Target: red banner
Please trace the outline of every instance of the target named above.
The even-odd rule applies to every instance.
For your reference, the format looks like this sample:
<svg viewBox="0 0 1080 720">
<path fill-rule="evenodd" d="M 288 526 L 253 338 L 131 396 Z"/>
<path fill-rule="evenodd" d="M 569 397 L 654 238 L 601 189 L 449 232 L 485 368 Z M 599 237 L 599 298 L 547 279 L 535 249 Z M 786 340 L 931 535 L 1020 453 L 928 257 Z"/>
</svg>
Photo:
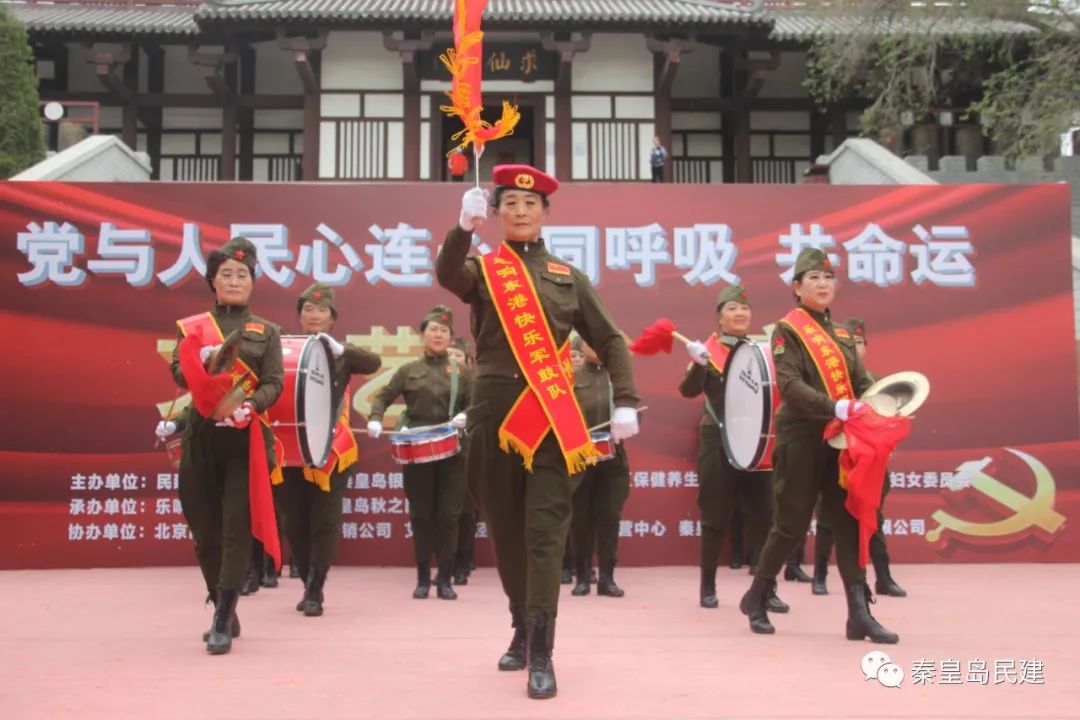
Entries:
<svg viewBox="0 0 1080 720">
<path fill-rule="evenodd" d="M 715 296 L 727 283 L 740 282 L 754 298 L 752 332 L 760 336 L 791 308 L 790 270 L 800 249 L 811 244 L 831 253 L 840 281 L 835 318 L 854 316 L 867 321 L 868 368 L 877 375 L 915 369 L 930 377 L 932 392 L 890 465 L 893 490 L 885 505 L 891 555 L 901 561 L 1079 561 L 1080 537 L 1066 519 L 1080 512 L 1080 431 L 1067 186 L 909 186 L 905 187 L 600 185 L 566 184 L 554 198 L 545 233 L 550 251 L 590 275 L 614 318 L 631 336 L 659 316 L 670 317 L 684 334 L 703 339 L 715 330 Z M 373 349 L 384 358 L 383 371 L 353 382 L 353 423 L 359 425 L 370 398 L 400 365 L 421 353 L 417 324 L 431 305 L 457 301 L 434 282 L 434 259 L 444 232 L 457 218 L 461 188 L 450 184 L 102 184 L 0 183 L 0 316 L 11 340 L 0 362 L 5 416 L 0 442 L 0 567 L 72 567 L 192 563 L 192 544 L 179 508 L 174 471 L 152 433 L 175 391 L 167 368 L 176 319 L 209 309 L 212 297 L 202 276 L 206 254 L 233 235 L 244 234 L 260 247 L 260 272 L 252 302 L 253 311 L 297 333 L 296 298 L 315 278 L 336 286 L 339 317 L 333 335 Z M 628 442 L 632 489 L 621 529 L 621 564 L 696 563 L 699 530 L 694 465 L 701 400 L 683 400 L 676 391 L 688 359 L 676 354 L 635 359 L 637 385 L 647 411 L 640 436 Z M 345 502 L 339 563 L 411 564 L 410 531 L 400 469 L 390 459 L 388 443 L 362 437 Z M 481 251 L 498 243 L 497 226 L 489 222 L 476 243 Z M 491 558 L 487 541 L 480 541 L 481 559 Z"/>
</svg>

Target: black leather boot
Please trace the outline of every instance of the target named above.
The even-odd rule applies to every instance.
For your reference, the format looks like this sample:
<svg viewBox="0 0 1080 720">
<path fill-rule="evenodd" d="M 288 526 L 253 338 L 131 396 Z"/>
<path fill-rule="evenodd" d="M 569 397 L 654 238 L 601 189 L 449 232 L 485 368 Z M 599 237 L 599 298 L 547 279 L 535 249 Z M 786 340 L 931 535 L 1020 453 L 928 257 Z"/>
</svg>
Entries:
<svg viewBox="0 0 1080 720">
<path fill-rule="evenodd" d="M 241 632 L 240 622 L 234 608 L 232 615 L 230 629 L 231 638 L 236 638 L 240 636 Z M 210 604 L 214 604 L 216 609 L 216 593 L 209 593 L 206 599 L 206 603 Z M 203 642 L 207 642 L 213 626 L 213 619 L 211 628 L 203 632 L 202 637 Z"/>
<path fill-rule="evenodd" d="M 304 565 L 297 565 L 298 572 L 303 573 L 298 576 L 302 579 L 304 586 L 304 594 L 298 602 L 295 608 L 297 612 L 303 612 L 306 596 L 306 587 L 308 579 L 310 575 L 310 570 L 308 566 Z"/>
<path fill-rule="evenodd" d="M 278 587 L 278 573 L 273 559 L 270 555 L 266 554 L 263 559 L 263 571 L 261 579 L 261 583 L 262 587 L 270 588 L 274 588 Z"/>
<path fill-rule="evenodd" d="M 811 582 L 812 578 L 802 569 L 800 560 L 794 557 L 789 560 L 784 571 L 784 579 L 787 581 L 795 581 L 807 583 Z"/>
<path fill-rule="evenodd" d="M 729 564 L 729 568 L 735 570 L 742 568 L 744 559 L 744 555 L 740 533 L 733 526 L 731 540 L 731 554 Z"/>
<path fill-rule="evenodd" d="M 512 625 L 514 632 L 509 648 L 500 658 L 498 662 L 498 670 L 503 671 L 515 671 L 525 669 L 527 665 L 526 654 L 527 637 L 525 611 L 524 606 L 511 606 Z"/>
<path fill-rule="evenodd" d="M 248 570 L 240 592 L 241 594 L 247 596 L 255 593 L 261 588 L 261 567 L 253 564 Z"/>
<path fill-rule="evenodd" d="M 790 609 L 790 606 L 781 600 L 778 596 L 775 585 L 766 600 L 766 608 L 768 612 L 772 612 L 782 614 L 788 613 Z"/>
<path fill-rule="evenodd" d="M 812 580 L 812 594 L 821 596 L 828 595 L 826 580 L 828 571 L 828 558 L 822 559 L 817 557 L 815 560 L 814 572 Z"/>
<path fill-rule="evenodd" d="M 711 567 L 701 567 L 700 594 L 700 605 L 704 608 L 714 609 L 718 607 L 718 601 L 715 584 L 716 566 Z"/>
<path fill-rule="evenodd" d="M 226 654 L 231 650 L 232 636 L 232 619 L 235 613 L 239 595 L 238 591 L 219 588 L 217 592 L 214 619 L 206 641 L 207 652 L 211 654 Z"/>
<path fill-rule="evenodd" d="M 439 560 L 436 578 L 436 594 L 439 599 L 448 600 L 456 600 L 458 597 L 451 584 L 451 579 L 453 563 L 453 557 Z"/>
<path fill-rule="evenodd" d="M 760 634 L 772 634 L 776 631 L 768 618 L 766 606 L 768 597 L 775 592 L 776 581 L 755 577 L 749 589 L 744 595 L 740 601 L 739 607 L 742 613 L 748 616 L 751 631 Z"/>
<path fill-rule="evenodd" d="M 302 603 L 303 604 L 302 611 L 305 616 L 310 617 L 317 617 L 323 615 L 323 605 L 324 597 L 323 592 L 328 570 L 324 568 L 312 568 L 307 582 L 305 586 L 305 594 Z"/>
<path fill-rule="evenodd" d="M 887 554 L 885 557 L 872 559 L 875 570 L 875 592 L 879 595 L 894 597 L 906 597 L 907 593 L 895 582 L 891 575 L 890 564 Z"/>
<path fill-rule="evenodd" d="M 306 575 L 301 575 L 299 567 L 294 559 L 290 559 L 289 566 L 289 578 L 306 578 Z"/>
<path fill-rule="evenodd" d="M 615 565 L 615 561 L 606 561 L 601 564 L 597 586 L 597 594 L 601 596 L 620 598 L 624 596 L 625 592 L 616 584 L 613 577 Z"/>
<path fill-rule="evenodd" d="M 528 620 L 528 674 L 527 695 L 533 699 L 545 699 L 553 697 L 558 693 L 552 658 L 555 623 L 554 619 L 534 618 Z"/>
<path fill-rule="evenodd" d="M 846 637 L 850 640 L 862 640 L 868 637 L 872 642 L 887 644 L 897 644 L 900 636 L 887 630 L 874 619 L 870 612 L 870 605 L 874 600 L 870 592 L 869 586 L 864 583 L 846 588 L 848 611 L 848 617 L 846 625 Z"/>
<path fill-rule="evenodd" d="M 426 562 L 417 564 L 417 584 L 411 596 L 415 599 L 426 599 L 429 595 L 431 582 L 430 571 L 430 567 L 429 563 Z"/>
<path fill-rule="evenodd" d="M 590 593 L 589 575 L 590 569 L 588 560 L 583 558 L 578 558 L 575 560 L 576 570 L 576 584 L 570 593 L 574 596 L 584 596 Z"/>
</svg>

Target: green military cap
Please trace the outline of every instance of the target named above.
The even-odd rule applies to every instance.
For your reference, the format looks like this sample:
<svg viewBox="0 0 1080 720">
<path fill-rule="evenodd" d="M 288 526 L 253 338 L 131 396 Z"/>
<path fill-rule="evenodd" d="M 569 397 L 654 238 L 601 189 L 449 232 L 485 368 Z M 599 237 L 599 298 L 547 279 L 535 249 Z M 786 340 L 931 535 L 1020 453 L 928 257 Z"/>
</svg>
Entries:
<svg viewBox="0 0 1080 720">
<path fill-rule="evenodd" d="M 446 305 L 437 305 L 428 312 L 419 327 L 421 332 L 424 331 L 429 322 L 435 322 L 450 328 L 452 332 L 453 315 L 452 311 Z"/>
<path fill-rule="evenodd" d="M 749 305 L 748 296 L 746 290 L 741 286 L 736 285 L 729 286 L 720 291 L 717 298 L 717 310 L 721 309 L 727 302 L 734 302 Z"/>
<path fill-rule="evenodd" d="M 333 288 L 321 282 L 316 282 L 309 287 L 299 296 L 297 304 L 297 313 L 301 312 L 305 303 L 309 302 L 326 307 L 330 310 L 333 318 L 336 319 L 337 315 L 335 304 L 335 294 Z"/>
<path fill-rule="evenodd" d="M 213 281 L 221 265 L 228 260 L 235 260 L 247 266 L 254 278 L 257 262 L 257 247 L 247 238 L 237 236 L 231 239 L 219 249 L 212 251 L 207 258 L 207 268 L 205 277 L 213 292 Z"/>
<path fill-rule="evenodd" d="M 843 326 L 849 330 L 853 337 L 859 337 L 863 339 L 864 343 L 866 342 L 866 326 L 864 321 L 854 318 L 849 318 L 843 322 Z"/>
<path fill-rule="evenodd" d="M 833 273 L 834 269 L 830 260 L 825 252 L 819 249 L 811 247 L 807 247 L 802 250 L 798 256 L 794 268 L 794 278 L 798 279 L 805 273 L 811 271 L 823 271 Z"/>
<path fill-rule="evenodd" d="M 469 353 L 469 346 L 468 342 L 465 338 L 460 336 L 455 336 L 449 346 L 460 350 L 468 355 Z"/>
</svg>

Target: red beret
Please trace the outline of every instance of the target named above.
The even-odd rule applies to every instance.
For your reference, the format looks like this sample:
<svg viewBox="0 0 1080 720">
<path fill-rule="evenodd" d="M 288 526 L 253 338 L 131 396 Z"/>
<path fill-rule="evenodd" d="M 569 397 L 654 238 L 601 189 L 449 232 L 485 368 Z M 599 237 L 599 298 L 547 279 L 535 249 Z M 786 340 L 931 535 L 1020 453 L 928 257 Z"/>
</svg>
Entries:
<svg viewBox="0 0 1080 720">
<path fill-rule="evenodd" d="M 493 167 L 493 181 L 496 186 L 524 190 L 537 193 L 546 196 L 550 196 L 558 189 L 559 183 L 555 178 L 528 165 L 516 164 L 514 165 L 501 165 Z"/>
</svg>

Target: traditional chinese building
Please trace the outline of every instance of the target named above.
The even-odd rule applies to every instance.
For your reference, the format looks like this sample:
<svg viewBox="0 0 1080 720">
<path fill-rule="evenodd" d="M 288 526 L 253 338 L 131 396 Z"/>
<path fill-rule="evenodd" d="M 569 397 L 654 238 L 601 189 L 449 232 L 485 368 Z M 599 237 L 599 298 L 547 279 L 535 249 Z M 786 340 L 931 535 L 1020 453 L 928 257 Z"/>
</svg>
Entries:
<svg viewBox="0 0 1080 720">
<path fill-rule="evenodd" d="M 452 0 L 69 0 L 10 2 L 3 2 L 27 26 L 35 49 L 42 101 L 63 103 L 67 117 L 104 133 L 114 133 L 151 157 L 156 180 L 447 180 L 445 156 L 457 123 L 438 110 L 451 83 L 438 58 L 451 43 Z M 513 137 L 494 143 L 482 160 L 483 171 L 498 162 L 530 162 L 565 180 L 637 181 L 649 178 L 648 153 L 655 135 L 671 151 L 668 178 L 680 182 L 795 182 L 814 159 L 857 132 L 859 112 L 868 102 L 856 98 L 821 112 L 803 89 L 807 48 L 820 26 L 818 18 L 787 0 L 744 4 L 714 0 L 594 0 L 579 2 L 491 0 L 485 15 L 484 97 L 493 115 L 503 99 L 519 103 L 523 117 Z M 979 126 L 957 123 L 913 130 L 906 143 L 920 154 L 982 154 L 985 142 Z M 60 124 L 53 125 L 51 144 L 60 144 Z M 994 32 L 1017 32 L 1021 27 L 987 28 Z"/>
</svg>

